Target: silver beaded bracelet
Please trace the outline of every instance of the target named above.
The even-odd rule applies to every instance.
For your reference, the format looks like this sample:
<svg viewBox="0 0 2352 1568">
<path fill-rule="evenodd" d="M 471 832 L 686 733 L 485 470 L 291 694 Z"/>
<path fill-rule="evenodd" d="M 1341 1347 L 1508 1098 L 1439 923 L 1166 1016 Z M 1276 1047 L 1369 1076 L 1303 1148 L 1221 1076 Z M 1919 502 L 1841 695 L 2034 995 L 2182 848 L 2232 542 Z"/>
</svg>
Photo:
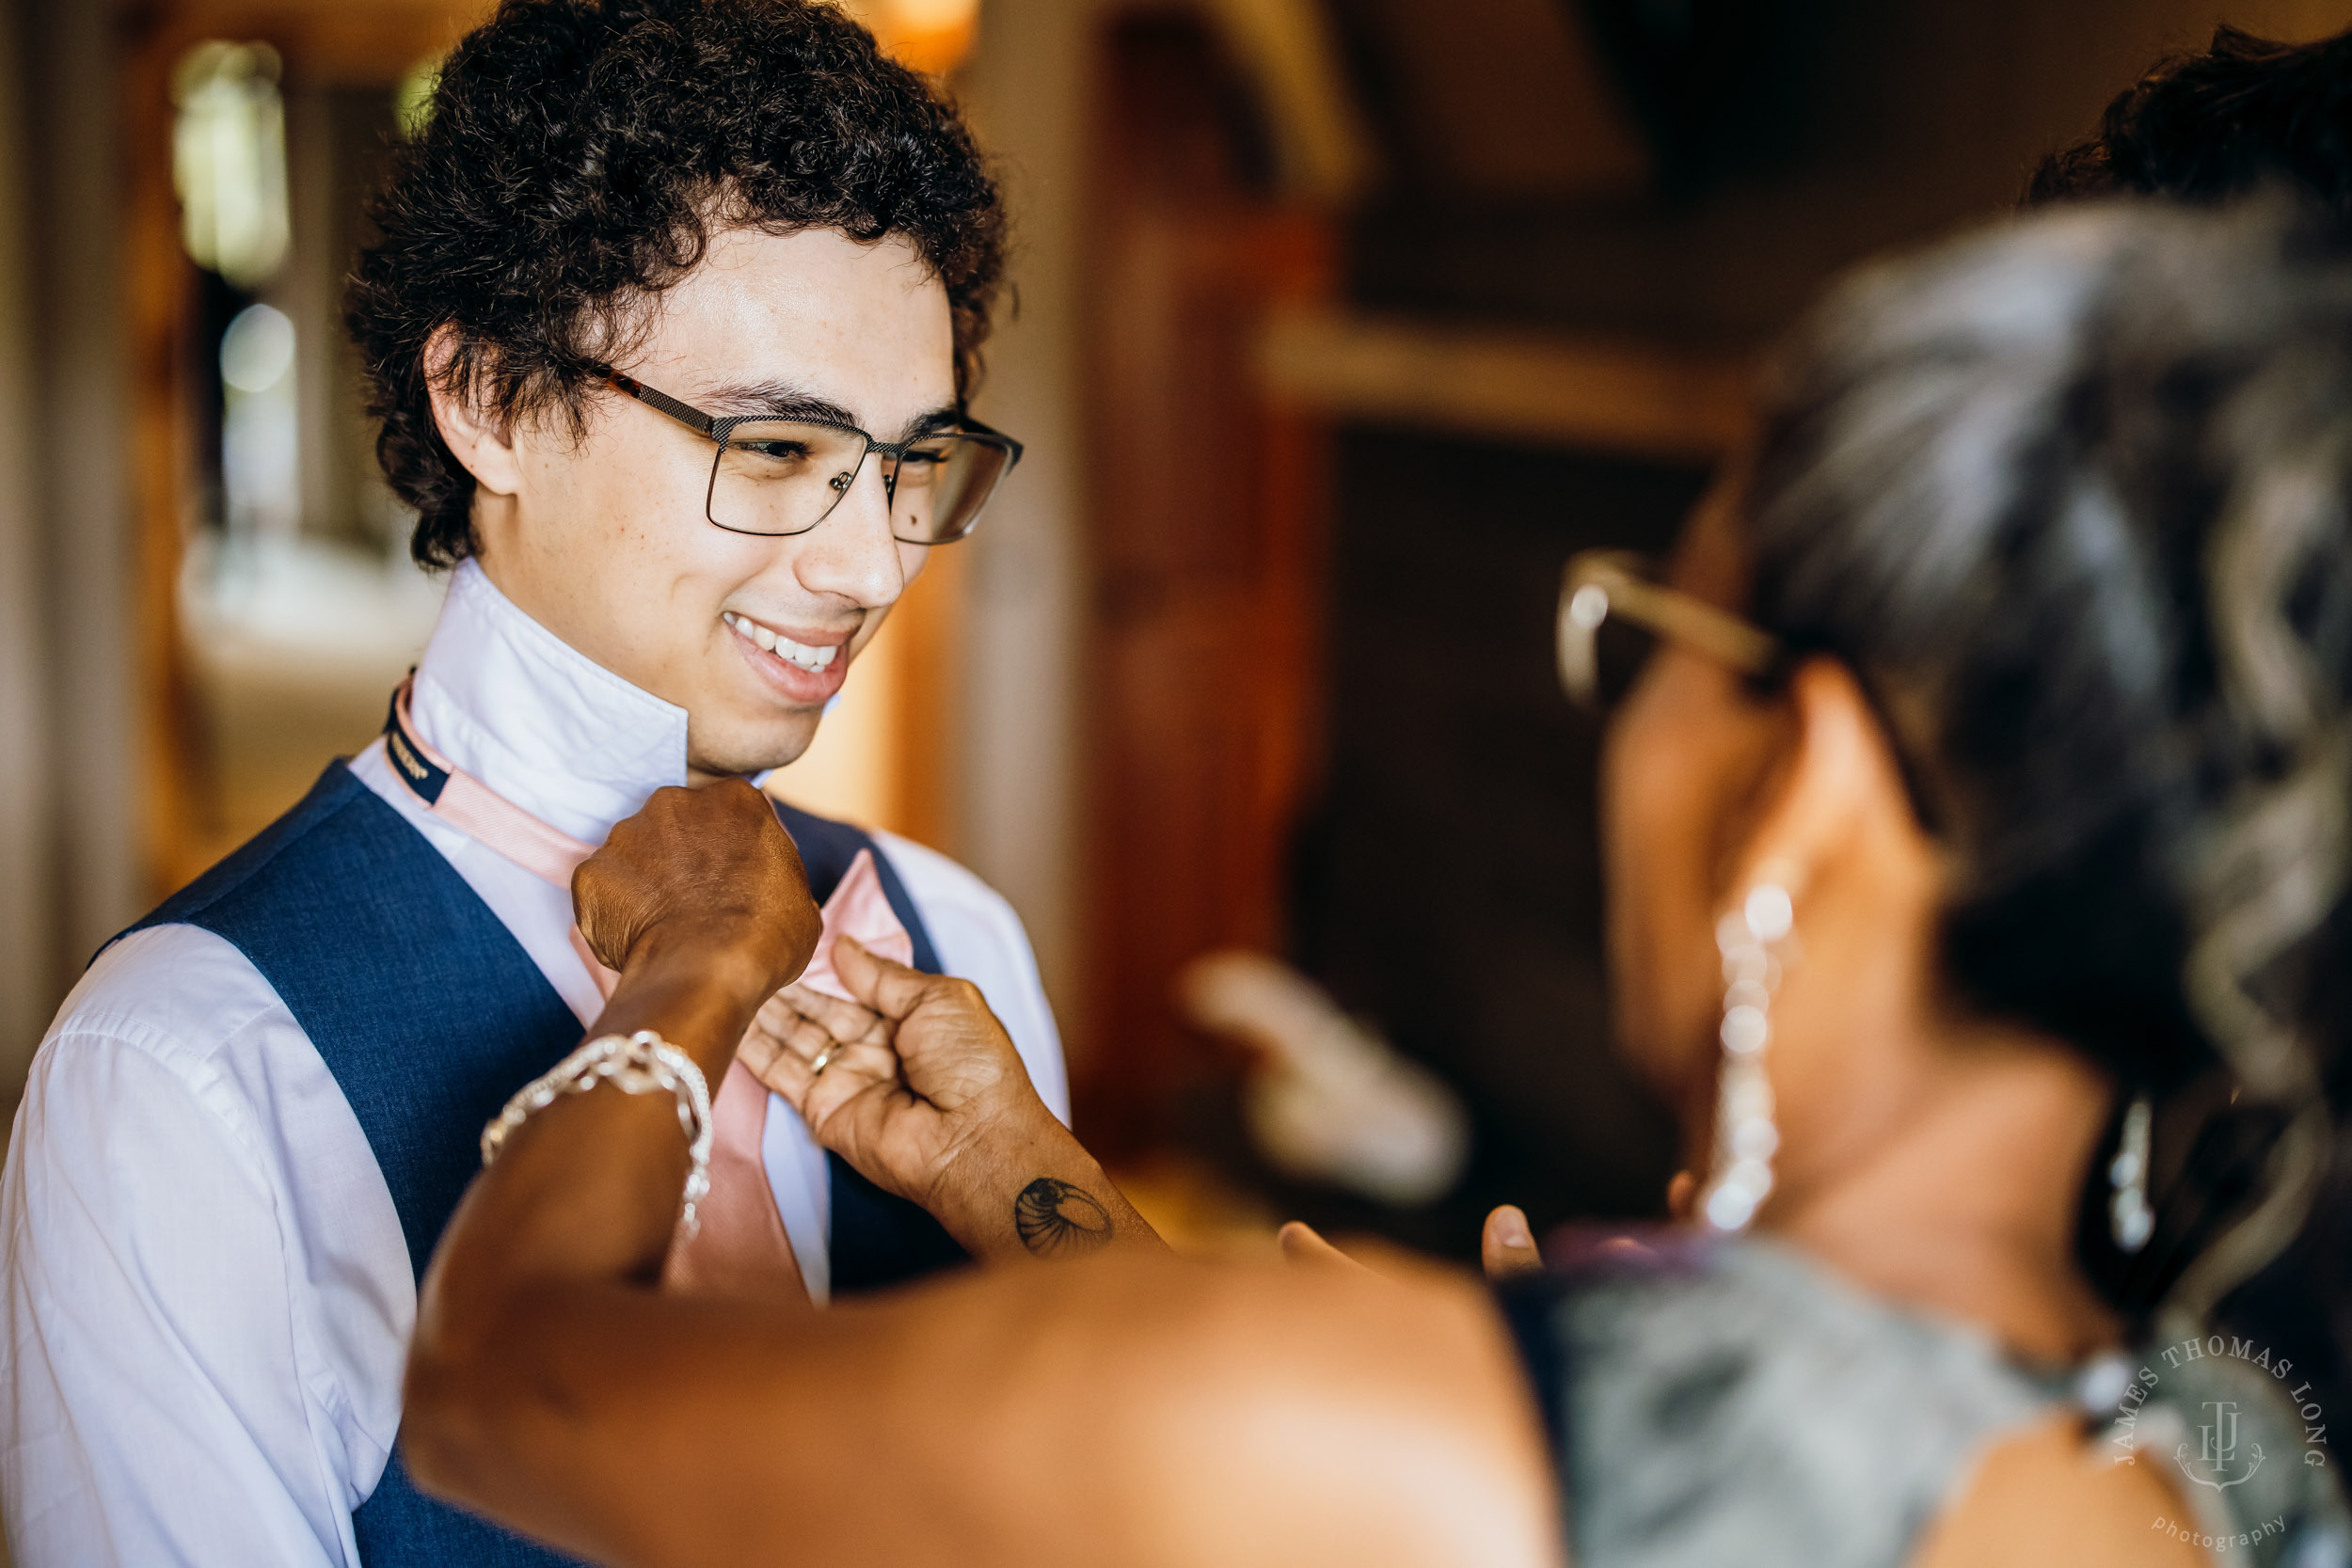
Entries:
<svg viewBox="0 0 2352 1568">
<path fill-rule="evenodd" d="M 588 1040 L 546 1073 L 518 1091 L 481 1133 L 481 1150 L 485 1167 L 493 1162 L 515 1129 L 563 1095 L 581 1093 L 607 1081 L 628 1095 L 666 1092 L 675 1095 L 679 1124 L 689 1141 L 691 1166 L 683 1192 L 682 1234 L 691 1240 L 698 1229 L 698 1204 L 710 1191 L 709 1164 L 714 1133 L 707 1080 L 692 1060 L 649 1029 L 630 1036 L 610 1035 Z"/>
</svg>

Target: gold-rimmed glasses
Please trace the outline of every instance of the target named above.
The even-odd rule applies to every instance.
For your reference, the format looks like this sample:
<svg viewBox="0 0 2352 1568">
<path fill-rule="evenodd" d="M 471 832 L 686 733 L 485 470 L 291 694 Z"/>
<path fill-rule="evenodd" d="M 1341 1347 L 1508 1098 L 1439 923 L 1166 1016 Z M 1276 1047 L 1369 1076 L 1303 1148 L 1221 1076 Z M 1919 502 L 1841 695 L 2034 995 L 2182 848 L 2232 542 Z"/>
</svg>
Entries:
<svg viewBox="0 0 2352 1568">
<path fill-rule="evenodd" d="M 1629 551 L 1600 549 L 1581 552 L 1566 563 L 1557 611 L 1556 648 L 1561 682 L 1573 701 L 1589 711 L 1605 712 L 1629 692 L 1659 638 L 1670 638 L 1714 658 L 1743 675 L 1761 679 L 1780 668 L 1785 649 L 1775 637 L 1714 605 L 1660 582 L 1661 568 L 1653 559 Z"/>
</svg>

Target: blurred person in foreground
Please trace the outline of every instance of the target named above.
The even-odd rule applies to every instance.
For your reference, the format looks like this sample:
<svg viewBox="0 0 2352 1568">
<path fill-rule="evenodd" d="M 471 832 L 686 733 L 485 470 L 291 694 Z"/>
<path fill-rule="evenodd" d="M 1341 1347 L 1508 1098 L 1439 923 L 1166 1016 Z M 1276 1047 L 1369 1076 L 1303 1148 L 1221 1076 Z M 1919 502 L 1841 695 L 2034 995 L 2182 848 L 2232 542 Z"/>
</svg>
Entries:
<svg viewBox="0 0 2352 1568">
<path fill-rule="evenodd" d="M 1669 570 L 1619 556 L 1580 559 L 1563 594 L 1563 673 L 1616 706 L 1603 764 L 1612 962 L 1623 1047 L 1681 1112 L 1688 1161 L 1676 1228 L 1566 1245 L 1542 1272 L 1506 1222 L 1486 1238 L 1502 1291 L 1401 1261 L 1368 1274 L 1293 1231 L 1294 1269 L 1173 1260 L 1025 1083 L 1014 1053 L 971 990 L 835 944 L 851 1003 L 777 987 L 807 957 L 771 912 L 800 895 L 748 791 L 662 792 L 582 870 L 577 892 L 586 935 L 623 977 L 599 1024 L 711 1076 L 739 1058 L 801 1108 L 820 1141 L 929 1210 L 981 1259 L 1073 1259 L 934 1282 L 792 1324 L 752 1304 L 667 1298 L 656 1287 L 693 1159 L 670 1091 L 532 1095 L 453 1221 L 428 1281 L 409 1377 L 411 1453 L 424 1484 L 580 1553 L 612 1562 L 1869 1564 L 2345 1562 L 2346 1517 L 2307 1388 L 2265 1347 L 2207 1337 L 2210 1305 L 2295 1234 L 2327 1158 L 2333 1118 L 2320 1091 L 2352 978 L 2352 257 L 2269 208 L 2213 216 L 2133 205 L 2021 221 L 1848 279 L 1777 357 L 1755 458 L 1694 519 Z M 2212 1192 L 2163 1127 L 2198 1106 L 2204 1125 L 2257 1128 L 2265 1153 L 2247 1192 Z M 2074 1243 L 2085 1211 L 2164 1283 L 2157 1300 L 2122 1311 L 2085 1275 Z"/>
<path fill-rule="evenodd" d="M 326 770 L 305 801 L 105 949 L 64 1005 L 35 1061 L 7 1155 L 0 1497 L 16 1567 L 547 1563 L 549 1556 L 417 1492 L 400 1464 L 401 1380 L 422 1268 L 478 1162 L 483 1120 L 577 1044 L 608 983 L 575 937 L 570 879 L 579 862 L 660 787 L 756 774 L 795 761 L 931 550 L 955 547 L 1019 450 L 965 410 L 1001 269 L 1004 215 L 994 183 L 954 109 L 837 8 L 809 0 L 506 0 L 441 62 L 422 129 L 394 150 L 347 303 L 391 491 L 417 513 L 411 553 L 451 576 L 441 617 L 378 742 Z M 712 1184 L 671 1283 L 807 1306 L 964 1260 L 936 1223 L 818 1148 L 791 1110 L 743 1073 L 714 1080 Z M 1025 936 L 1009 905 L 966 870 L 924 847 L 783 807 L 802 868 L 833 924 L 977 986 L 1007 1025 L 1049 1104 L 1063 1103 L 1061 1053 Z"/>
<path fill-rule="evenodd" d="M 2218 207 L 2271 187 L 2292 193 L 2319 219 L 2352 230 L 2352 30 L 2301 43 L 2276 41 L 2224 24 L 2217 27 L 2206 49 L 2163 55 L 2107 104 L 2095 131 L 2042 159 L 2029 178 L 2024 200 L 2027 208 L 2137 195 L 2201 207 Z M 2296 1362 L 2313 1388 L 2308 1402 L 2326 1409 L 2352 1406 L 2352 1333 L 2338 1324 L 2335 1306 L 2352 1287 L 2352 1152 L 2339 1150 L 2330 1180 L 2296 1243 L 2217 1306 L 2217 1326 L 2249 1333 Z M 2113 1245 L 2105 1227 L 2086 1222 L 2082 1234 L 2085 1266 L 2110 1290 L 2144 1296 L 2161 1284 L 2149 1266 L 2178 1255 L 2177 1238 L 2162 1238 L 2135 1257 Z M 2208 1191 L 2246 1185 L 2264 1147 L 2241 1132 L 2238 1137 L 2211 1136 L 2198 1152 Z M 2329 1097 L 2341 1105 L 2352 1095 L 2352 1059 L 2339 1053 L 2328 1079 Z M 2105 1147 L 2109 1155 L 2122 1153 L 2120 1126 Z"/>
</svg>

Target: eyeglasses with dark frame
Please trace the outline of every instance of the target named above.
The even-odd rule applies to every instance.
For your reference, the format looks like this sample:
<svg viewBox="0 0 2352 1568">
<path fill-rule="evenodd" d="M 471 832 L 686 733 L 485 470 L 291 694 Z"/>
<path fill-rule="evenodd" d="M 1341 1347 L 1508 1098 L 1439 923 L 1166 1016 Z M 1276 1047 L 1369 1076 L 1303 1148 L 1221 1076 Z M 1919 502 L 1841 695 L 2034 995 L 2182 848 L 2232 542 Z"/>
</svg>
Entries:
<svg viewBox="0 0 2352 1568">
<path fill-rule="evenodd" d="M 706 499 L 706 520 L 727 531 L 767 537 L 795 536 L 819 526 L 849 492 L 868 454 L 880 454 L 894 539 L 922 546 L 950 543 L 969 535 L 996 486 L 1023 456 L 1021 442 L 968 419 L 951 428 L 898 443 L 883 442 L 853 425 L 824 419 L 713 415 L 603 365 L 596 372 L 614 389 L 690 429 L 716 446 Z"/>
<path fill-rule="evenodd" d="M 1761 679 L 1772 675 L 1784 664 L 1785 649 L 1774 636 L 1708 602 L 1658 582 L 1661 570 L 1652 559 L 1626 550 L 1588 550 L 1571 558 L 1565 571 L 1556 621 L 1556 649 L 1561 683 L 1577 705 L 1592 712 L 1605 711 L 1628 692 L 1656 638 L 1670 638 L 1705 654 L 1745 676 Z M 1629 638 L 1604 638 L 1604 627 L 1635 634 Z"/>
</svg>

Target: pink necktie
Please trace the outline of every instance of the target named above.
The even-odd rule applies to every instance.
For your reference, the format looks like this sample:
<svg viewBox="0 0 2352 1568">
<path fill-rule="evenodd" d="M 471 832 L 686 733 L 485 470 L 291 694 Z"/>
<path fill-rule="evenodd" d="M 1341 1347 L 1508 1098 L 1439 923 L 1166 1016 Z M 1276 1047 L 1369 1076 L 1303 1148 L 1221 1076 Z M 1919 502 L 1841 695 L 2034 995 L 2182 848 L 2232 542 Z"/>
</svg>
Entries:
<svg viewBox="0 0 2352 1568">
<path fill-rule="evenodd" d="M 713 1104 L 712 1189 L 700 1209 L 700 1229 L 691 1243 L 674 1250 L 664 1278 L 684 1288 L 739 1293 L 799 1295 L 804 1288 L 764 1165 L 761 1150 L 770 1093 L 739 1060 L 732 1064 Z M 799 983 L 852 1002 L 831 963 L 834 942 L 843 935 L 854 936 L 871 950 L 901 962 L 912 961 L 912 940 L 888 902 L 871 853 L 862 849 L 821 910 L 821 929 L 817 949 Z"/>
<path fill-rule="evenodd" d="M 673 1250 L 664 1278 L 688 1288 L 740 1293 L 803 1295 L 803 1284 L 760 1155 L 770 1093 L 739 1060 L 731 1066 L 713 1102 L 712 1187 L 699 1211 L 700 1227 L 694 1242 Z M 395 769 L 428 812 L 540 879 L 569 892 L 573 874 L 595 847 L 550 827 L 451 764 L 417 736 L 407 712 L 412 675 L 395 691 L 385 739 Z M 861 850 L 821 910 L 820 941 L 800 983 L 850 1001 L 831 960 L 834 941 L 847 934 L 882 956 L 905 964 L 913 959 L 912 939 L 889 903 L 871 852 Z M 576 925 L 570 942 L 604 996 L 610 996 L 619 976 L 597 960 Z"/>
</svg>

